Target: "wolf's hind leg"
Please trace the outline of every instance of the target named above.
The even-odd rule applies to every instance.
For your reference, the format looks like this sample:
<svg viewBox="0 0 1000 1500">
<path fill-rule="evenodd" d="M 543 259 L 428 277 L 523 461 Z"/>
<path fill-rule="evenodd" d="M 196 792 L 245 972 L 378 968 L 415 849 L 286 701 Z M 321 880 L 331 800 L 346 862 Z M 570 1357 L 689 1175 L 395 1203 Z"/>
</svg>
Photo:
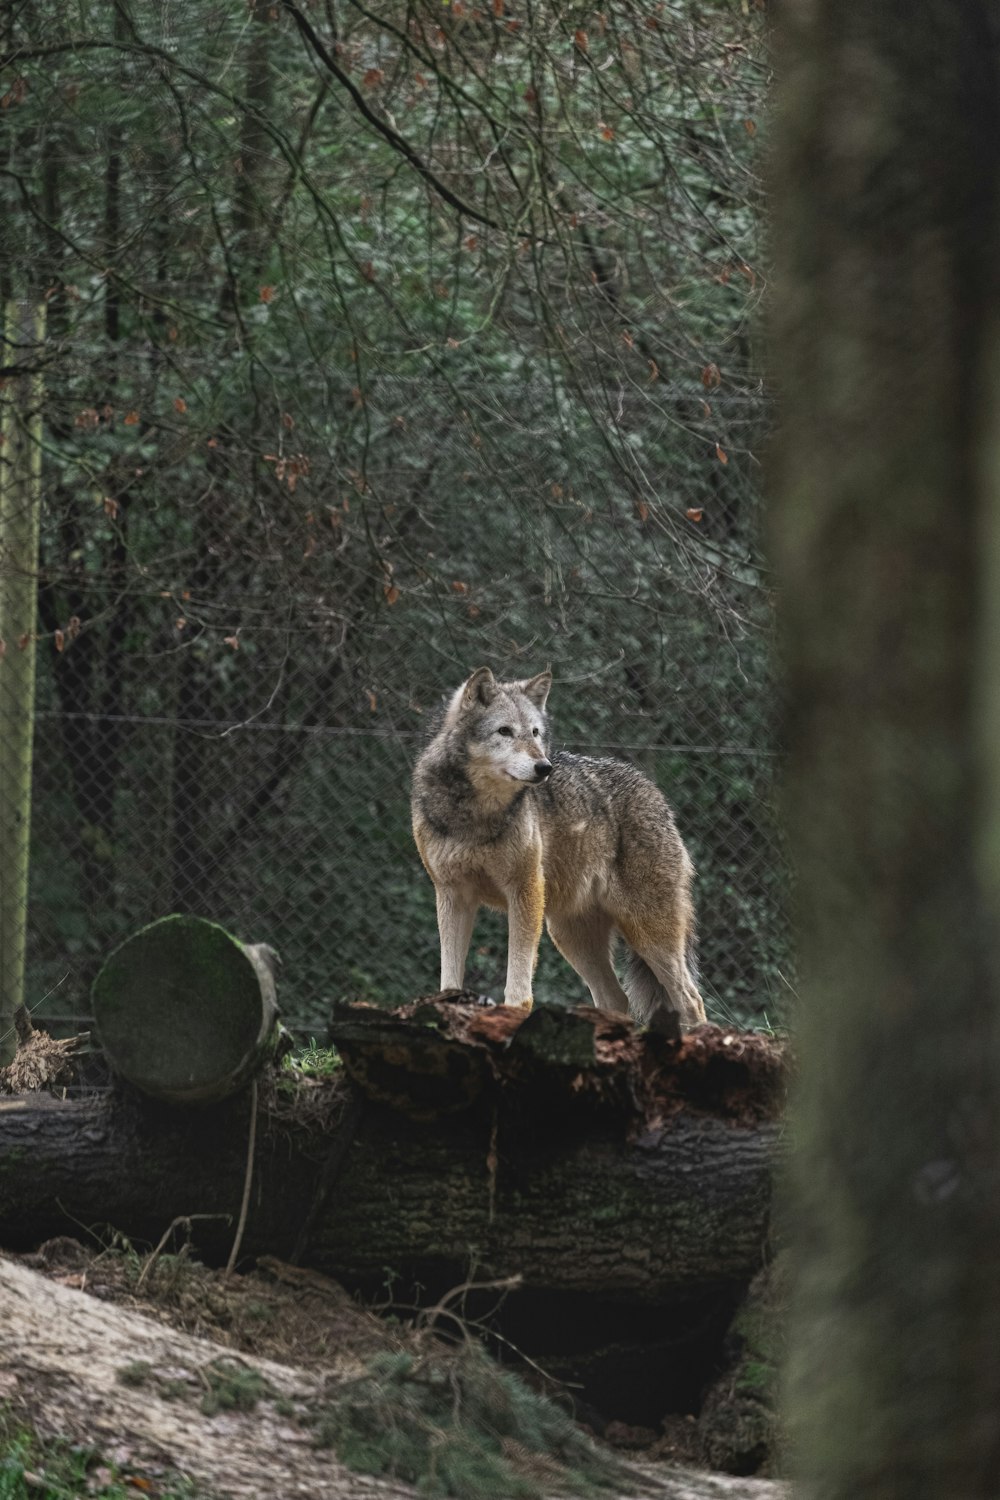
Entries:
<svg viewBox="0 0 1000 1500">
<path fill-rule="evenodd" d="M 475 903 L 471 903 L 458 891 L 436 886 L 436 901 L 441 955 L 440 989 L 463 988 L 466 960 L 471 940 L 477 908 Z"/>
<path fill-rule="evenodd" d="M 677 1013 L 683 1026 L 694 1026 L 706 1020 L 704 1004 L 686 961 L 683 935 L 679 932 L 656 937 L 634 929 L 623 929 L 626 942 L 640 961 L 634 971 L 635 977 L 629 993 L 635 990 L 632 1007 L 637 1021 L 647 1025 L 659 1004 Z M 662 987 L 662 998 L 655 994 L 655 987 Z"/>
<path fill-rule="evenodd" d="M 547 925 L 550 936 L 562 955 L 585 981 L 597 1008 L 619 1014 L 628 1014 L 628 998 L 617 978 L 611 960 L 612 924 L 603 913 L 593 912 L 583 915 L 547 915 Z"/>
</svg>

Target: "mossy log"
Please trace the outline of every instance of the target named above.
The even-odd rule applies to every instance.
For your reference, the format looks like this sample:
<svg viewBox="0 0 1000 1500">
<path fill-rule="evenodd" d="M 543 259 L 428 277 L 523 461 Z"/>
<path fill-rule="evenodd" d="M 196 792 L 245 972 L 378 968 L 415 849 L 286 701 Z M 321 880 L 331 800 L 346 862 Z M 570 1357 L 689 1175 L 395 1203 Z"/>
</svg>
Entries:
<svg viewBox="0 0 1000 1500">
<path fill-rule="evenodd" d="M 636 1034 L 628 1021 L 594 1012 L 482 1010 L 463 1004 L 430 1003 L 389 1014 L 353 1006 L 333 1023 L 351 1077 L 288 1092 L 278 1088 L 258 1119 L 253 1188 L 241 1253 L 289 1255 L 354 1287 L 443 1288 L 477 1275 L 520 1278 L 523 1288 L 659 1307 L 744 1289 L 767 1253 L 773 1167 L 779 1147 L 781 1049 L 761 1038 L 702 1026 L 678 1043 Z M 208 1259 L 227 1255 L 244 1184 L 250 1107 L 245 1096 L 194 1112 L 114 1095 L 78 1101 L 29 1098 L 0 1102 L 0 1243 L 17 1248 L 83 1225 L 110 1224 L 136 1241 L 156 1242 L 174 1217 L 187 1214 L 196 1245 Z"/>
<path fill-rule="evenodd" d="M 149 1096 L 177 1104 L 216 1103 L 239 1090 L 259 1068 L 274 1045 L 278 1025 L 273 951 L 264 944 L 246 945 L 216 924 L 196 917 L 171 915 L 146 926 L 119 945 L 110 955 L 92 986 L 93 1013 L 104 1050 L 114 1071 Z"/>
</svg>

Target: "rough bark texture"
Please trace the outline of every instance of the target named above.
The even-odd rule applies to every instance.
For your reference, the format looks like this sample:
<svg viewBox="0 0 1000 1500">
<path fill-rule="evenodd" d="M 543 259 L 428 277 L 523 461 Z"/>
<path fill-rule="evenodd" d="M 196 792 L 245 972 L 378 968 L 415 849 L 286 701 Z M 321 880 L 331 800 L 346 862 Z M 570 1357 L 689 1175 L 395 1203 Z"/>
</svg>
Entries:
<svg viewBox="0 0 1000 1500">
<path fill-rule="evenodd" d="M 997 847 L 996 742 L 977 740 L 998 674 L 994 563 L 982 537 L 996 532 L 996 421 L 998 88 L 996 4 L 919 0 L 904 10 L 890 1 L 784 3 L 777 8 L 780 91 L 775 153 L 774 312 L 782 435 L 777 447 L 774 545 L 784 610 L 790 835 L 799 873 L 805 979 L 796 1137 L 800 1145 L 792 1212 L 800 1273 L 788 1399 L 809 1494 L 825 1497 L 992 1497 L 1000 1464 L 1000 1266 L 998 1244 Z"/>
<path fill-rule="evenodd" d="M 498 1132 L 496 1174 L 490 1168 L 490 1123 L 471 1119 L 414 1122 L 382 1106 L 366 1106 L 338 1179 L 306 1245 L 305 1263 L 352 1283 L 380 1283 L 388 1270 L 426 1282 L 463 1281 L 472 1263 L 490 1275 L 522 1274 L 526 1285 L 661 1302 L 687 1290 L 747 1282 L 763 1261 L 768 1235 L 771 1182 L 780 1131 L 775 1123 L 746 1128 L 691 1114 L 678 1113 L 656 1139 L 628 1145 L 610 1128 L 589 1132 L 585 1141 L 556 1128 L 528 1149 L 515 1124 Z M 218 1214 L 195 1227 L 195 1240 L 209 1257 L 225 1255 L 239 1208 L 247 1144 L 248 1108 L 245 1099 L 196 1116 L 156 1116 L 117 1100 L 60 1101 L 39 1097 L 0 1101 L 0 1242 L 20 1248 L 77 1226 L 111 1225 L 137 1240 L 156 1242 L 175 1215 Z M 258 1137 L 254 1186 L 243 1255 L 293 1253 L 326 1153 L 337 1145 L 336 1129 L 322 1137 L 271 1123 Z"/>
<path fill-rule="evenodd" d="M 388 1272 L 432 1286 L 463 1281 L 474 1264 L 480 1274 L 522 1276 L 525 1287 L 660 1305 L 744 1288 L 766 1256 L 773 1170 L 779 1145 L 780 1048 L 708 1026 L 674 1044 L 637 1036 L 630 1024 L 592 1011 L 552 1016 L 426 1004 L 392 1016 L 360 1009 L 339 1020 L 339 1034 L 356 1084 L 311 1091 L 309 1111 L 278 1102 L 260 1121 L 243 1255 L 301 1253 L 303 1262 L 354 1285 L 382 1285 Z M 182 1111 L 114 1096 L 76 1103 L 29 1098 L 0 1103 L 0 1242 L 21 1247 L 79 1224 L 109 1223 L 131 1237 L 155 1242 L 175 1215 L 216 1214 L 195 1225 L 195 1240 L 209 1257 L 227 1254 L 242 1193 L 249 1121 L 249 1102 L 241 1097 L 204 1111 Z M 430 1106 L 432 1097 L 446 1113 L 428 1118 Z"/>
<path fill-rule="evenodd" d="M 119 1462 L 134 1473 L 182 1472 L 219 1497 L 271 1496 L 342 1500 L 371 1496 L 373 1500 L 401 1500 L 416 1493 L 408 1486 L 348 1472 L 330 1453 L 313 1450 L 307 1430 L 275 1409 L 275 1396 L 300 1406 L 319 1393 L 325 1371 L 299 1369 L 258 1358 L 246 1362 L 266 1380 L 271 1393 L 249 1411 L 231 1410 L 208 1417 L 199 1410 L 198 1399 L 213 1361 L 233 1362 L 233 1351 L 53 1282 L 11 1261 L 0 1259 L 0 1324 L 4 1329 L 4 1367 L 0 1375 L 0 1396 L 26 1415 L 41 1433 L 116 1454 Z M 664 1500 L 782 1500 L 787 1490 L 780 1484 L 678 1470 L 637 1468 L 634 1485 L 623 1490 L 622 1497 L 660 1496 Z M 131 1387 L 119 1377 L 141 1359 L 161 1377 L 169 1377 L 177 1394 L 166 1400 L 155 1381 Z"/>
</svg>

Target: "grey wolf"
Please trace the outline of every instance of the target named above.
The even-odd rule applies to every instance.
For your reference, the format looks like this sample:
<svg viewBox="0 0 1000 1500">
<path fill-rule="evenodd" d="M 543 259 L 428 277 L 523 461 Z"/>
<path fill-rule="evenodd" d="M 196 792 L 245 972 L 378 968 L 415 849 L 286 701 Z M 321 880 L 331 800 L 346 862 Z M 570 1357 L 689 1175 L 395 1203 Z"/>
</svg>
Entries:
<svg viewBox="0 0 1000 1500">
<path fill-rule="evenodd" d="M 411 820 L 418 851 L 435 887 L 441 956 L 440 988 L 462 988 L 476 912 L 482 904 L 507 911 L 509 932 L 505 1004 L 531 1007 L 533 974 L 544 920 L 557 948 L 586 983 L 597 1008 L 631 1015 L 637 1024 L 698 1024 L 706 1015 L 692 971 L 694 916 L 691 892 L 693 868 L 670 809 L 657 787 L 634 767 L 619 761 L 559 752 L 549 757 L 546 705 L 553 678 L 548 670 L 528 679 L 501 683 L 485 666 L 473 672 L 449 699 L 437 729 L 414 765 Z M 611 961 L 618 937 L 629 949 L 623 989 Z"/>
</svg>

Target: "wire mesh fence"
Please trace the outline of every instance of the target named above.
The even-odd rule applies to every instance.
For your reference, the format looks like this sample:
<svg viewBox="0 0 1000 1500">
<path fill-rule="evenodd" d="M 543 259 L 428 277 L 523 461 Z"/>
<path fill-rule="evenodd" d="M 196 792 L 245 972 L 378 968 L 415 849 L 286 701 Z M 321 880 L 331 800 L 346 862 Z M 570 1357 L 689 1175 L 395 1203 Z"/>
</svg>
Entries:
<svg viewBox="0 0 1000 1500">
<path fill-rule="evenodd" d="M 26 998 L 40 1016 L 85 1017 L 90 980 L 112 943 L 166 911 L 198 912 L 281 950 L 283 1003 L 296 1029 L 322 1034 L 331 1000 L 352 995 L 392 1003 L 433 987 L 438 972 L 433 897 L 409 835 L 408 773 L 436 703 L 480 663 L 519 677 L 551 664 L 556 744 L 636 760 L 662 785 L 696 861 L 703 989 L 718 1014 L 783 1016 L 791 983 L 785 870 L 776 818 L 770 591 L 759 543 L 759 448 L 768 423 L 753 329 L 761 291 L 756 121 L 768 73 L 763 5 L 614 0 L 586 23 L 554 7 L 403 5 L 364 6 L 88 4 L 39 7 L 3 23 L 13 82 L 2 102 L 13 129 L 0 188 L 0 292 L 48 309 L 45 339 L 6 343 L 4 369 L 29 365 L 45 389 L 32 453 L 40 473 L 38 562 L 24 562 L 0 534 L 0 573 L 32 581 L 35 627 L 0 625 L 0 767 L 21 711 L 10 692 L 24 637 L 38 650 L 29 891 L 14 920 L 27 942 Z M 475 936 L 469 982 L 499 994 L 505 942 L 501 921 L 484 915 Z M 544 940 L 536 993 L 575 1001 L 581 984 Z M 0 402 L 24 426 L 11 385 Z"/>
<path fill-rule="evenodd" d="M 272 942 L 283 956 L 282 1001 L 296 1030 L 322 1036 L 332 1000 L 355 996 L 395 1004 L 436 986 L 437 942 L 432 889 L 418 862 L 409 829 L 409 773 L 437 701 L 479 663 L 522 677 L 551 663 L 557 678 L 550 703 L 558 746 L 633 760 L 660 783 L 697 864 L 701 979 L 715 1015 L 779 1019 L 786 1013 L 790 970 L 785 870 L 774 806 L 775 771 L 768 594 L 749 565 L 733 573 L 701 532 L 693 555 L 677 547 L 654 506 L 641 507 L 585 454 L 540 472 L 532 440 L 539 402 L 530 402 L 504 433 L 506 465 L 501 472 L 466 441 L 410 440 L 404 465 L 390 443 L 369 462 L 369 497 L 328 490 L 326 510 L 297 511 L 272 554 L 231 549 L 210 580 L 198 580 L 199 543 L 182 558 L 173 588 L 152 588 L 141 574 L 129 583 L 127 630 L 83 629 L 39 642 L 30 896 L 26 912 L 28 1003 L 59 1017 L 86 1016 L 89 981 L 113 943 L 148 920 L 172 910 L 210 916 L 246 939 Z M 387 524 L 409 505 L 411 528 L 388 569 L 352 563 L 351 527 L 362 508 L 366 525 Z M 474 939 L 468 982 L 501 995 L 506 940 L 502 919 L 483 914 Z M 583 985 L 544 940 L 536 989 L 540 998 L 580 1002 Z M 411 430 L 434 395 L 396 387 L 383 394 L 386 431 L 404 410 Z M 728 433 L 735 451 L 749 448 L 742 407 Z M 750 504 L 743 481 L 727 477 L 730 510 Z M 65 524 L 48 497 L 42 535 Z M 433 464 L 434 496 L 424 478 Z"/>
</svg>

